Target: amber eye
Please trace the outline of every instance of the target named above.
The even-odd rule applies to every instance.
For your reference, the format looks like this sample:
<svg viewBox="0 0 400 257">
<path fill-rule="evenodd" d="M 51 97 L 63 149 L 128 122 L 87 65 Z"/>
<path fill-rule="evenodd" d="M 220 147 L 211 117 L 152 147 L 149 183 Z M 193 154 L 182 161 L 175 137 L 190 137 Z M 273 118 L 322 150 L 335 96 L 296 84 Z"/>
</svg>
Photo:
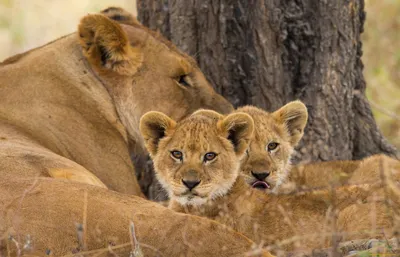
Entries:
<svg viewBox="0 0 400 257">
<path fill-rule="evenodd" d="M 217 154 L 213 152 L 209 152 L 208 154 L 207 152 L 204 156 L 204 160 L 205 162 L 207 161 L 211 161 L 216 158 Z"/>
<path fill-rule="evenodd" d="M 180 84 L 185 87 L 190 87 L 190 83 L 188 81 L 188 76 L 186 75 L 182 75 L 180 76 L 179 76 L 177 80 L 179 84 Z"/>
<path fill-rule="evenodd" d="M 267 147 L 268 151 L 272 151 L 276 149 L 278 147 L 279 143 L 274 142 L 270 142 L 272 143 L 269 143 Z"/>
<path fill-rule="evenodd" d="M 183 155 L 182 152 L 178 151 L 171 151 L 171 156 L 176 159 L 182 160 L 183 159 Z"/>
</svg>

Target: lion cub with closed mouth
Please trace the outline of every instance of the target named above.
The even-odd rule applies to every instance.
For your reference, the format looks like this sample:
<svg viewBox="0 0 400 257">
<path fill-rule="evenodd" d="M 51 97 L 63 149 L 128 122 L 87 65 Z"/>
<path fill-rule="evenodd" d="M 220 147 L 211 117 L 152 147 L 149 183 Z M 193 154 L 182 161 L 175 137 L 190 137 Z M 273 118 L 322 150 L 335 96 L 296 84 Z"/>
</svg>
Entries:
<svg viewBox="0 0 400 257">
<path fill-rule="evenodd" d="M 207 217 L 232 227 L 255 241 L 271 245 L 285 239 L 298 238 L 281 245 L 284 250 L 321 248 L 331 246 L 332 231 L 340 232 L 341 239 L 345 240 L 367 238 L 371 236 L 383 237 L 382 230 L 391 234 L 391 214 L 386 212 L 380 203 L 366 203 L 370 188 L 346 188 L 336 190 L 335 194 L 341 196 L 335 205 L 338 212 L 337 217 L 331 213 L 332 209 L 330 191 L 318 191 L 295 196 L 266 194 L 261 191 L 250 188 L 240 173 L 241 163 L 245 157 L 254 129 L 254 121 L 248 114 L 239 112 L 224 116 L 212 111 L 202 110 L 196 112 L 181 122 L 177 123 L 164 114 L 157 112 L 150 112 L 141 117 L 140 128 L 147 148 L 153 159 L 157 177 L 170 196 L 170 208 L 177 211 Z M 371 220 L 369 214 L 373 205 L 376 210 L 382 210 Z M 370 231 L 373 223 L 374 231 Z M 361 201 L 359 204 L 354 198 Z"/>
</svg>

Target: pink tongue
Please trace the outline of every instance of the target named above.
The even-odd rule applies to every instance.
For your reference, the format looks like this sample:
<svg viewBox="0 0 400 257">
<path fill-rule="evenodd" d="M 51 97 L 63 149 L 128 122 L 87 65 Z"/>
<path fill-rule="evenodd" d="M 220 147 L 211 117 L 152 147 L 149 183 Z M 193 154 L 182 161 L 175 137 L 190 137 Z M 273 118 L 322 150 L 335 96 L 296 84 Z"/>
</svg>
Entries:
<svg viewBox="0 0 400 257">
<path fill-rule="evenodd" d="M 257 181 L 253 183 L 252 186 L 254 188 L 261 188 L 268 189 L 270 188 L 269 184 L 264 181 Z"/>
</svg>

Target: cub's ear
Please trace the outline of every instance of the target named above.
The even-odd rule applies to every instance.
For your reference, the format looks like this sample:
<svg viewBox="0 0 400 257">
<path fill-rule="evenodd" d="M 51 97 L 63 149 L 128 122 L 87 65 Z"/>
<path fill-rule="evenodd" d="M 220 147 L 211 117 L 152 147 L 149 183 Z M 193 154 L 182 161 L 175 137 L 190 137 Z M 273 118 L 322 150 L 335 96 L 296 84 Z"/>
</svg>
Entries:
<svg viewBox="0 0 400 257">
<path fill-rule="evenodd" d="M 217 123 L 217 127 L 222 136 L 226 138 L 232 142 L 235 151 L 238 156 L 242 156 L 245 152 L 248 147 L 253 134 L 254 126 L 254 122 L 252 118 L 248 114 L 239 112 L 238 113 L 234 113 L 227 116 L 221 120 Z"/>
<path fill-rule="evenodd" d="M 221 114 L 212 110 L 202 109 L 196 111 L 190 116 L 202 116 L 210 118 L 217 120 L 223 119 L 224 116 Z"/>
<path fill-rule="evenodd" d="M 100 13 L 106 16 L 111 19 L 116 21 L 119 23 L 129 25 L 140 25 L 139 21 L 130 13 L 122 8 L 118 7 L 110 7 L 101 11 Z"/>
<path fill-rule="evenodd" d="M 144 139 L 145 145 L 150 155 L 154 157 L 157 153 L 158 145 L 160 139 L 173 132 L 176 126 L 176 122 L 161 112 L 151 111 L 143 115 L 140 120 L 140 126 L 139 126 L 141 134 Z"/>
<path fill-rule="evenodd" d="M 308 117 L 307 107 L 300 101 L 292 101 L 273 113 L 275 120 L 281 124 L 285 124 L 291 136 L 290 142 L 292 146 L 296 146 L 302 137 L 304 133 L 304 129 L 306 125 Z"/>
<path fill-rule="evenodd" d="M 133 47 L 131 46 L 126 34 L 118 23 L 100 14 L 95 14 L 91 15 L 88 15 L 81 19 L 78 29 L 80 43 L 83 49 L 83 53 L 92 65 L 103 71 L 114 71 L 121 75 L 134 75 L 141 64 L 143 59 L 140 47 Z"/>
</svg>

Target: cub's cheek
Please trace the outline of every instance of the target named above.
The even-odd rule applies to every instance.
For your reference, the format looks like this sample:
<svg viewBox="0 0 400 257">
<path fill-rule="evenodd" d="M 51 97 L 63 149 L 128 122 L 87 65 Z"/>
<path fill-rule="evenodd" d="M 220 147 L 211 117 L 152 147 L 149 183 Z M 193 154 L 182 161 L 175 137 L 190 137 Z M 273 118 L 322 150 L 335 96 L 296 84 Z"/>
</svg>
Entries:
<svg viewBox="0 0 400 257">
<path fill-rule="evenodd" d="M 275 172 L 271 174 L 270 174 L 268 178 L 267 177 L 266 181 L 275 182 L 279 179 L 279 177 Z"/>
</svg>

